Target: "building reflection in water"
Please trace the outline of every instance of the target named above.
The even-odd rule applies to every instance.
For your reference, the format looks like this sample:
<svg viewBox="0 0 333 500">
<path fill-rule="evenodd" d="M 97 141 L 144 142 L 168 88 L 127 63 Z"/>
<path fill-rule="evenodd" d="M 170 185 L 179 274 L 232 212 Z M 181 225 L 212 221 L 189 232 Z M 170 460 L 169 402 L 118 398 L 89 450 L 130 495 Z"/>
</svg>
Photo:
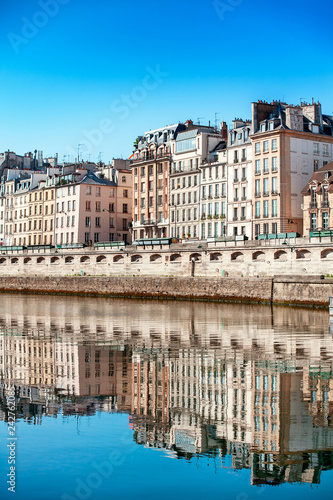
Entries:
<svg viewBox="0 0 333 500">
<path fill-rule="evenodd" d="M 128 413 L 137 445 L 162 449 L 172 457 L 189 459 L 203 455 L 211 457 L 220 468 L 251 469 L 253 484 L 278 484 L 282 482 L 298 482 L 319 483 L 322 470 L 332 469 L 333 455 L 333 344 L 327 312 L 266 307 L 201 303 L 192 304 L 72 298 L 16 297 L 3 295 L 0 322 L 1 420 L 8 419 L 5 401 L 6 387 L 15 384 L 17 396 L 17 417 L 40 425 L 46 416 L 92 415 L 99 411 Z"/>
</svg>

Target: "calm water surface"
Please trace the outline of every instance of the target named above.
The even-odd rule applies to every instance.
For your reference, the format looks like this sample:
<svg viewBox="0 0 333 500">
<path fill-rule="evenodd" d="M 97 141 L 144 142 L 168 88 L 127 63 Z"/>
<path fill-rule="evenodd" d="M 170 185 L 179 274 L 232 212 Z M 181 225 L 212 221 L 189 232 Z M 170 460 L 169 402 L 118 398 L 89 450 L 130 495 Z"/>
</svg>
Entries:
<svg viewBox="0 0 333 500">
<path fill-rule="evenodd" d="M 67 500 L 142 498 L 236 499 L 285 498 L 331 499 L 333 483 L 333 341 L 328 312 L 240 305 L 32 296 L 1 295 L 0 316 L 0 498 Z M 14 460 L 15 495 L 9 489 L 10 459 Z"/>
</svg>

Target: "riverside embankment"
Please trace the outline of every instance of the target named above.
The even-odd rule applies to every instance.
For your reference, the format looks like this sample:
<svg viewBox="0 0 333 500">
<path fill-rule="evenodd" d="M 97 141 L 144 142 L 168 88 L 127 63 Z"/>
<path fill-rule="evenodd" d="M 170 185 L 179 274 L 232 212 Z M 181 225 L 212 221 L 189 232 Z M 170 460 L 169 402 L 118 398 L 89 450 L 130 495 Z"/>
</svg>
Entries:
<svg viewBox="0 0 333 500">
<path fill-rule="evenodd" d="M 15 292 L 35 294 L 50 294 L 113 297 L 144 298 L 182 300 L 211 300 L 225 302 L 240 302 L 328 307 L 329 297 L 333 295 L 333 280 L 318 277 L 284 276 L 277 276 L 273 278 L 246 278 L 238 277 L 217 278 L 195 277 L 149 277 L 145 276 L 97 277 L 90 276 L 70 277 L 0 277 L 0 292 Z"/>
</svg>

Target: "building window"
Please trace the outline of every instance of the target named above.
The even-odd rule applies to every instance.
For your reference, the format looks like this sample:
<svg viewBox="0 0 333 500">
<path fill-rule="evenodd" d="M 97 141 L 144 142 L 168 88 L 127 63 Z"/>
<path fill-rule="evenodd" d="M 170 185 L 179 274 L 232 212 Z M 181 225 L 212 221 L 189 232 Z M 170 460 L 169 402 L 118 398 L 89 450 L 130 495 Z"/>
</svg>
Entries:
<svg viewBox="0 0 333 500">
<path fill-rule="evenodd" d="M 259 202 L 255 202 L 255 215 L 258 219 L 260 216 L 260 202 L 258 201 Z"/>
<path fill-rule="evenodd" d="M 94 233 L 94 243 L 96 243 L 100 241 L 100 233 Z"/>
<path fill-rule="evenodd" d="M 109 212 L 114 213 L 115 209 L 115 204 L 113 203 L 109 203 Z M 144 205 L 143 206 L 144 208 Z"/>
<path fill-rule="evenodd" d="M 269 171 L 269 162 L 268 158 L 265 158 L 264 161 L 264 173 L 268 173 Z"/>
<path fill-rule="evenodd" d="M 317 171 L 319 168 L 319 160 L 314 160 L 314 171 Z"/>
<path fill-rule="evenodd" d="M 96 187 L 96 196 L 101 196 L 101 188 L 100 187 Z"/>
<path fill-rule="evenodd" d="M 85 235 L 85 243 L 88 244 L 90 243 L 90 232 L 86 232 Z"/>
<path fill-rule="evenodd" d="M 277 177 L 273 177 L 272 180 L 272 194 L 277 194 Z"/>
<path fill-rule="evenodd" d="M 272 226 L 272 233 L 277 234 L 277 223 L 273 223 Z"/>
<path fill-rule="evenodd" d="M 310 222 L 311 220 L 311 230 L 316 229 L 317 225 L 317 217 L 316 213 L 311 213 Z"/>
<path fill-rule="evenodd" d="M 123 204 L 123 213 L 128 213 L 128 205 L 127 204 Z"/>
<path fill-rule="evenodd" d="M 101 219 L 100 217 L 96 217 L 95 220 L 95 227 L 101 227 Z"/>
<path fill-rule="evenodd" d="M 256 236 L 260 234 L 260 224 L 255 224 L 255 234 Z"/>
<path fill-rule="evenodd" d="M 260 174 L 261 171 L 260 166 L 260 160 L 256 160 L 255 163 L 255 174 Z"/>
<path fill-rule="evenodd" d="M 268 195 L 269 193 L 269 180 L 268 178 L 264 178 L 263 183 L 263 195 Z"/>
<path fill-rule="evenodd" d="M 328 212 L 323 212 L 322 215 L 322 225 L 323 229 L 328 229 Z"/>
<path fill-rule="evenodd" d="M 96 202 L 96 211 L 99 212 L 101 211 L 101 202 L 97 201 L 99 202 Z"/>
<path fill-rule="evenodd" d="M 123 219 L 123 225 L 122 223 L 123 229 L 123 231 L 127 231 L 128 227 L 127 226 L 127 219 Z"/>
<path fill-rule="evenodd" d="M 87 195 L 91 195 L 91 186 L 87 186 L 86 189 L 86 193 Z"/>
<path fill-rule="evenodd" d="M 273 157 L 272 160 L 272 170 L 273 172 L 277 172 L 277 157 Z"/>
<path fill-rule="evenodd" d="M 265 200 L 264 203 L 264 216 L 266 219 L 269 215 L 269 204 L 268 200 Z"/>
<path fill-rule="evenodd" d="M 86 201 L 86 211 L 91 211 L 91 202 L 90 201 Z"/>
<path fill-rule="evenodd" d="M 275 217 L 277 216 L 277 211 L 278 209 L 277 204 L 277 200 L 275 199 L 276 200 L 272 200 L 272 216 Z"/>
<path fill-rule="evenodd" d="M 91 221 L 90 217 L 85 217 L 85 226 L 87 227 L 91 227 Z"/>
<path fill-rule="evenodd" d="M 323 144 L 323 155 L 329 155 L 329 148 L 328 144 Z"/>
<path fill-rule="evenodd" d="M 260 196 L 260 180 L 258 179 L 256 180 L 255 181 L 255 196 Z"/>
<path fill-rule="evenodd" d="M 264 223 L 263 226 L 263 234 L 268 234 L 269 232 L 269 225 L 268 223 Z"/>
<path fill-rule="evenodd" d="M 314 143 L 314 154 L 319 154 L 319 143 Z"/>
<path fill-rule="evenodd" d="M 115 218 L 111 217 L 109 219 L 109 226 L 110 228 L 114 228 L 114 219 Z"/>
<path fill-rule="evenodd" d="M 260 154 L 261 150 L 260 146 L 260 142 L 256 143 L 255 144 L 255 154 Z"/>
<path fill-rule="evenodd" d="M 111 188 L 109 193 L 109 197 L 114 197 L 115 193 L 115 189 L 113 188 Z"/>
<path fill-rule="evenodd" d="M 269 143 L 268 141 L 264 141 L 263 144 L 263 150 L 264 152 L 268 152 L 269 150 Z"/>
<path fill-rule="evenodd" d="M 273 139 L 272 142 L 272 149 L 273 151 L 277 151 L 278 147 L 277 149 L 277 139 Z"/>
</svg>

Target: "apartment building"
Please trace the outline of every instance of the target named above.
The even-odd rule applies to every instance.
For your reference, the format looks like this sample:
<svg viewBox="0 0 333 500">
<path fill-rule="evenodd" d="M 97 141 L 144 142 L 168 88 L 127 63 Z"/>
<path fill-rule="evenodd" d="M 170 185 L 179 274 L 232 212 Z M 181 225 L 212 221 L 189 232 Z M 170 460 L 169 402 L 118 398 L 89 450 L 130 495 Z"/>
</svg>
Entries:
<svg viewBox="0 0 333 500">
<path fill-rule="evenodd" d="M 246 235 L 250 239 L 252 235 L 252 147 L 250 135 L 252 125 L 250 121 L 245 121 L 241 119 L 235 119 L 232 124 L 232 128 L 228 131 L 228 208 L 227 212 L 228 236 Z"/>
<path fill-rule="evenodd" d="M 333 230 L 333 216 L 332 212 L 333 202 L 333 162 L 332 162 L 324 166 L 314 173 L 302 191 L 303 199 L 303 236 L 309 236 L 310 231 L 327 230 Z"/>
<path fill-rule="evenodd" d="M 133 189 L 133 239 L 170 236 L 169 219 L 169 205 L 170 201 L 169 192 L 169 175 L 172 157 L 171 152 L 171 142 L 176 139 L 178 132 L 185 130 L 185 124 L 176 124 L 147 132 L 142 136 L 138 137 L 133 155 L 133 163 L 132 167 L 133 175 L 132 181 Z"/>
<path fill-rule="evenodd" d="M 200 207 L 201 220 L 200 225 L 200 232 L 201 238 L 218 237 L 223 237 L 227 234 L 226 225 L 227 195 L 227 176 L 228 172 L 227 165 L 227 147 L 226 142 L 223 138 L 218 145 L 211 151 L 209 161 L 206 161 L 201 164 Z"/>
<path fill-rule="evenodd" d="M 259 101 L 252 104 L 252 134 L 253 176 L 252 195 L 254 202 L 254 221 L 252 234 L 253 238 L 263 233 L 279 233 L 295 231 L 302 234 L 303 224 L 302 199 L 301 191 L 314 172 L 332 160 L 333 131 L 333 118 L 327 115 L 322 114 L 320 103 L 303 103 L 299 106 L 294 106 L 279 102 L 267 103 Z"/>
<path fill-rule="evenodd" d="M 201 201 L 200 190 L 202 178 L 202 166 L 211 163 L 211 159 L 210 154 L 221 142 L 222 135 L 213 128 L 199 125 L 195 125 L 190 120 L 185 123 L 186 130 L 178 133 L 177 137 L 172 143 L 172 164 L 170 174 L 170 191 L 171 201 L 170 205 L 171 211 L 170 233 L 172 237 L 183 238 L 198 238 L 202 237 L 200 229 L 200 218 L 205 216 L 205 207 L 200 206 Z M 204 209 L 204 213 L 199 209 Z"/>
</svg>

